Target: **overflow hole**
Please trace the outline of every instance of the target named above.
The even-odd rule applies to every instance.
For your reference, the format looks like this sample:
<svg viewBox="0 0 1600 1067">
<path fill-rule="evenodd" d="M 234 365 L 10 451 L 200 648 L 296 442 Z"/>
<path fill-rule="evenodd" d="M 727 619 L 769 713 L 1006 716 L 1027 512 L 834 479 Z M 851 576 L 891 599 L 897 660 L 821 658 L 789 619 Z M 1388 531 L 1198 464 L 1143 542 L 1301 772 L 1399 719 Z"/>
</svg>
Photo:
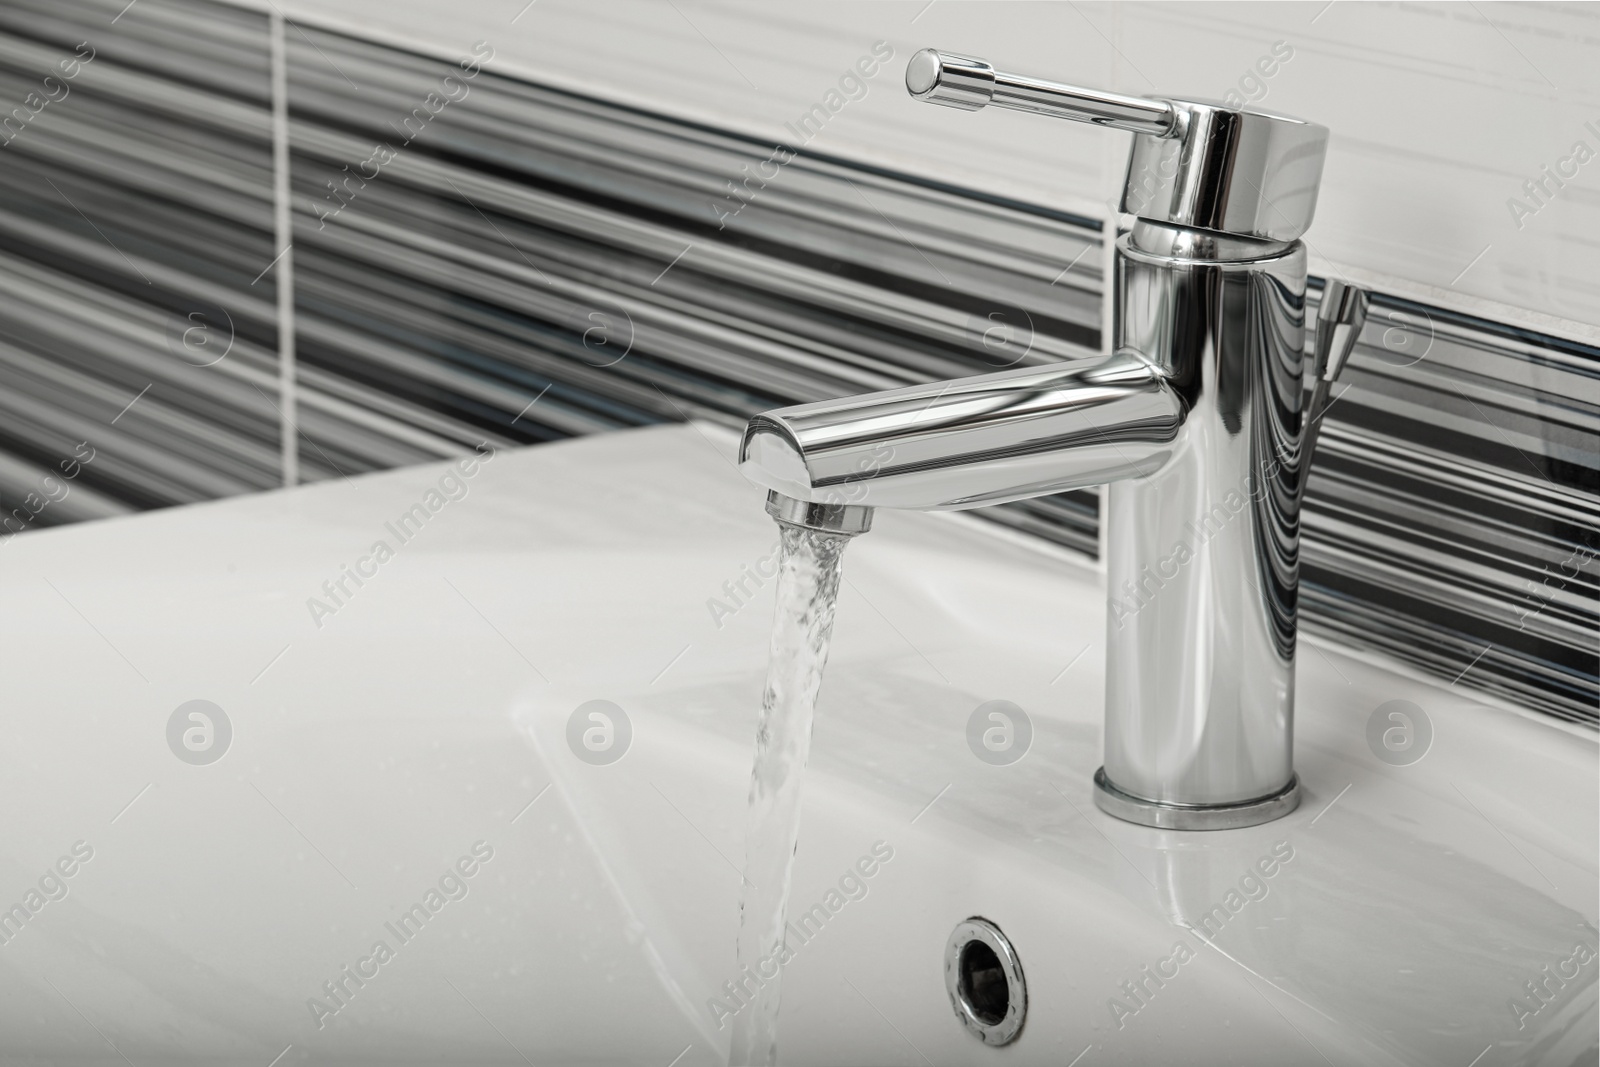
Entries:
<svg viewBox="0 0 1600 1067">
<path fill-rule="evenodd" d="M 959 976 L 961 994 L 977 1017 L 986 1025 L 995 1026 L 1003 1020 L 1009 1007 L 1009 987 L 998 956 L 988 945 L 981 941 L 968 941 L 961 951 L 959 966 Z"/>
<path fill-rule="evenodd" d="M 946 943 L 944 964 L 947 992 L 957 1018 L 966 1029 L 989 1046 L 1001 1046 L 1015 1040 L 1023 1027 L 1028 1005 L 1026 985 L 1020 960 L 1014 947 L 997 925 L 978 915 L 959 922 Z"/>
</svg>

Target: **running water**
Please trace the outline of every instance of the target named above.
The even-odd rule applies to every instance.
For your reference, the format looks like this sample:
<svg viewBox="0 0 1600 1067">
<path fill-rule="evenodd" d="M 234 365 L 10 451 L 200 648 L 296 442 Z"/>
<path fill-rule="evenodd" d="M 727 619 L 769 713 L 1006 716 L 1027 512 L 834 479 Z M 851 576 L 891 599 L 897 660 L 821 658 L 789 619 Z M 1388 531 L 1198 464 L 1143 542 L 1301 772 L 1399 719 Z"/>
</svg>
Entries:
<svg viewBox="0 0 1600 1067">
<path fill-rule="evenodd" d="M 776 1062 L 776 1042 L 782 967 L 790 953 L 783 945 L 791 874 L 799 826 L 801 787 L 810 747 L 814 710 L 828 651 L 840 575 L 840 561 L 849 537 L 781 523 L 782 551 L 768 673 L 757 736 L 747 818 L 745 879 L 742 886 L 737 962 L 739 976 L 760 975 L 754 997 L 734 1015 L 729 1067 L 772 1067 Z"/>
</svg>

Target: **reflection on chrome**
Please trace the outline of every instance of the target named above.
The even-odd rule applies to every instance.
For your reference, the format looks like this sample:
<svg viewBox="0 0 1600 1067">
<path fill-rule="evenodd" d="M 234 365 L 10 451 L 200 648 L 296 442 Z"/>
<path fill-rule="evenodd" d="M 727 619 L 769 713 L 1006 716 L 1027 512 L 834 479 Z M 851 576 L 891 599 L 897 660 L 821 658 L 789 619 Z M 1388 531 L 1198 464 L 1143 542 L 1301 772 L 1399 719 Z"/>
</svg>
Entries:
<svg viewBox="0 0 1600 1067">
<path fill-rule="evenodd" d="M 1303 417 L 1306 257 L 1299 236 L 1311 224 L 1327 130 L 1301 120 L 1206 104 L 1128 97 L 997 72 L 981 60 L 926 51 L 908 65 L 907 88 L 918 98 L 970 111 L 993 105 L 1089 122 L 1135 132 L 1123 203 L 1139 220 L 1117 243 L 1115 334 L 1111 355 L 786 408 L 757 415 L 746 428 L 739 459 L 746 475 L 789 505 L 953 511 L 1103 483 L 1108 597 L 1105 761 L 1095 778 L 1097 804 L 1120 819 L 1175 829 L 1216 829 L 1261 823 L 1292 811 L 1300 799 L 1292 758 L 1300 513 L 1309 420 Z M 1366 306 L 1340 289 L 1338 323 L 1317 355 L 1318 378 L 1338 374 Z"/>
</svg>

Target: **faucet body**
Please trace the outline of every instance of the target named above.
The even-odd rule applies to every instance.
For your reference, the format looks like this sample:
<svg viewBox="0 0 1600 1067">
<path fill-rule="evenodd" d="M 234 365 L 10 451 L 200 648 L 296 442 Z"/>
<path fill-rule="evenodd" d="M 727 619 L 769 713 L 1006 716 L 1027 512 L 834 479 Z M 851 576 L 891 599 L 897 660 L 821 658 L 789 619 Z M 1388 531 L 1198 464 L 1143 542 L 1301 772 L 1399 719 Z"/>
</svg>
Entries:
<svg viewBox="0 0 1600 1067">
<path fill-rule="evenodd" d="M 1291 811 L 1297 796 L 1292 754 L 1299 532 L 1304 318 L 1306 273 L 1304 245 L 1233 239 L 1142 220 L 1118 242 L 1116 345 L 1140 354 L 1182 401 L 1184 420 L 1167 462 L 1149 475 L 1112 482 L 1102 498 L 1108 599 L 1105 754 L 1099 792 L 1123 806 L 1144 801 L 1171 807 L 1169 823 L 1181 829 L 1188 806 L 1212 810 L 1202 823 Z"/>
<path fill-rule="evenodd" d="M 774 495 L 844 515 L 876 507 L 958 510 L 1094 485 L 1107 485 L 1102 506 L 1107 593 L 1104 765 L 1095 775 L 1096 804 L 1117 818 L 1174 829 L 1217 829 L 1262 823 L 1292 811 L 1300 798 L 1292 757 L 1300 514 L 1307 421 L 1303 416 L 1306 255 L 1298 236 L 1310 224 L 1327 131 L 1306 122 L 1182 101 L 1145 101 L 996 73 L 981 61 L 923 51 L 911 60 L 906 79 L 913 95 L 970 111 L 990 103 L 1130 129 L 1136 135 L 1122 207 L 1139 218 L 1116 246 L 1114 329 L 1110 354 L 776 410 L 751 419 L 740 449 L 741 470 Z"/>
</svg>

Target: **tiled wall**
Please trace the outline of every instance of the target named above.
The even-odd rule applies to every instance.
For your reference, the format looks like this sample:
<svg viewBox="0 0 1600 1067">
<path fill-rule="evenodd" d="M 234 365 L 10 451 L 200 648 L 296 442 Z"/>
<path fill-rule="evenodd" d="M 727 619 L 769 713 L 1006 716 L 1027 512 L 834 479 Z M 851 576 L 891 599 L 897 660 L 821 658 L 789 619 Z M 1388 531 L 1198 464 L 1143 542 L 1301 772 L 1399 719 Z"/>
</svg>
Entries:
<svg viewBox="0 0 1600 1067">
<path fill-rule="evenodd" d="M 0 4 L 0 191 L 0 374 L 0 498 L 11 518 L 30 493 L 49 502 L 25 523 L 38 526 L 267 488 L 279 484 L 275 276 L 254 277 L 273 257 L 267 61 L 263 17 L 218 5 L 170 0 L 143 5 L 113 23 L 120 5 L 38 2 Z M 68 484 L 46 485 L 83 442 L 95 455 Z M 190 312 L 225 307 L 231 320 L 216 332 L 196 331 Z"/>
<path fill-rule="evenodd" d="M 495 43 L 430 57 L 294 21 L 287 27 L 300 478 L 313 480 L 451 455 L 484 438 L 511 445 L 693 416 L 734 425 L 763 407 L 1090 353 L 1103 345 L 1104 212 L 1076 214 L 864 163 L 874 152 L 823 153 L 824 133 L 790 159 L 728 125 L 671 118 L 681 101 L 632 107 L 506 75 Z M 0 206 L 0 371 L 14 407 L 32 413 L 0 430 L 0 497 L 10 504 L 79 441 L 93 441 L 97 455 L 41 524 L 265 488 L 280 476 L 266 18 L 219 5 L 171 1 L 30 3 L 0 6 L 0 87 L 20 101 L 45 64 L 92 38 L 97 58 L 3 150 L 9 205 Z M 1600 548 L 1600 355 L 1574 323 L 1546 333 L 1416 299 L 1399 289 L 1383 291 L 1324 431 L 1306 519 L 1306 625 L 1565 719 L 1595 721 L 1597 552 Z M 988 510 L 990 516 L 1092 554 L 1098 533 L 1092 492 Z M 852 107 L 899 94 L 899 63 L 879 63 Z M 228 321 L 226 358 L 182 341 L 195 313 L 208 327 Z M 1090 147 L 1076 166 L 1098 174 L 1105 161 Z"/>
<path fill-rule="evenodd" d="M 1335 392 L 1309 482 L 1304 534 L 1302 609 L 1309 625 L 1356 646 L 1397 654 L 1448 682 L 1495 690 L 1516 701 L 1577 721 L 1594 722 L 1596 712 L 1600 518 L 1600 351 L 1379 293 L 1360 343 Z"/>
<path fill-rule="evenodd" d="M 1088 354 L 1100 345 L 1099 224 L 992 203 L 819 157 L 769 163 L 770 146 L 482 72 L 450 89 L 459 97 L 422 124 L 423 101 L 455 67 L 347 37 L 311 30 L 290 39 L 300 354 L 309 387 L 363 409 L 360 437 L 341 426 L 307 431 L 316 448 L 303 453 L 313 473 L 325 462 L 347 472 L 392 464 L 387 452 L 419 426 L 450 440 L 477 439 L 486 428 L 512 443 L 697 416 L 736 426 L 763 407 Z M 727 178 L 764 165 L 777 173 L 743 210 L 720 219 L 707 205 L 727 200 Z M 391 162 L 357 169 L 373 178 L 348 177 L 380 145 L 394 153 Z M 383 426 L 390 441 L 369 440 Z"/>
<path fill-rule="evenodd" d="M 1039 3 L 1026 0 L 794 0 L 778 5 L 761 0 L 486 0 L 446 6 L 430 0 L 373 0 L 274 0 L 289 14 L 450 58 L 482 38 L 496 47 L 498 70 L 750 134 L 769 144 L 792 137 L 785 126 L 820 100 L 877 40 L 887 42 L 902 63 L 915 49 L 931 46 L 986 58 L 1003 69 L 1139 95 L 1217 98 L 1236 92 L 1264 108 L 1317 121 L 1332 130 L 1327 167 L 1308 248 L 1313 275 L 1338 271 L 1364 284 L 1472 314 L 1497 303 L 1496 319 L 1600 344 L 1600 156 L 1537 202 L 1522 185 L 1558 164 L 1581 138 L 1600 151 L 1600 11 L 1584 3 L 1448 2 L 1105 2 Z M 833 117 L 809 147 L 916 176 L 1099 218 L 1114 210 L 1127 155 L 1127 134 L 993 109 L 969 115 L 910 101 L 894 76 L 875 79 Z M 1507 205 L 1515 197 L 1538 210 L 1519 217 Z"/>
</svg>

